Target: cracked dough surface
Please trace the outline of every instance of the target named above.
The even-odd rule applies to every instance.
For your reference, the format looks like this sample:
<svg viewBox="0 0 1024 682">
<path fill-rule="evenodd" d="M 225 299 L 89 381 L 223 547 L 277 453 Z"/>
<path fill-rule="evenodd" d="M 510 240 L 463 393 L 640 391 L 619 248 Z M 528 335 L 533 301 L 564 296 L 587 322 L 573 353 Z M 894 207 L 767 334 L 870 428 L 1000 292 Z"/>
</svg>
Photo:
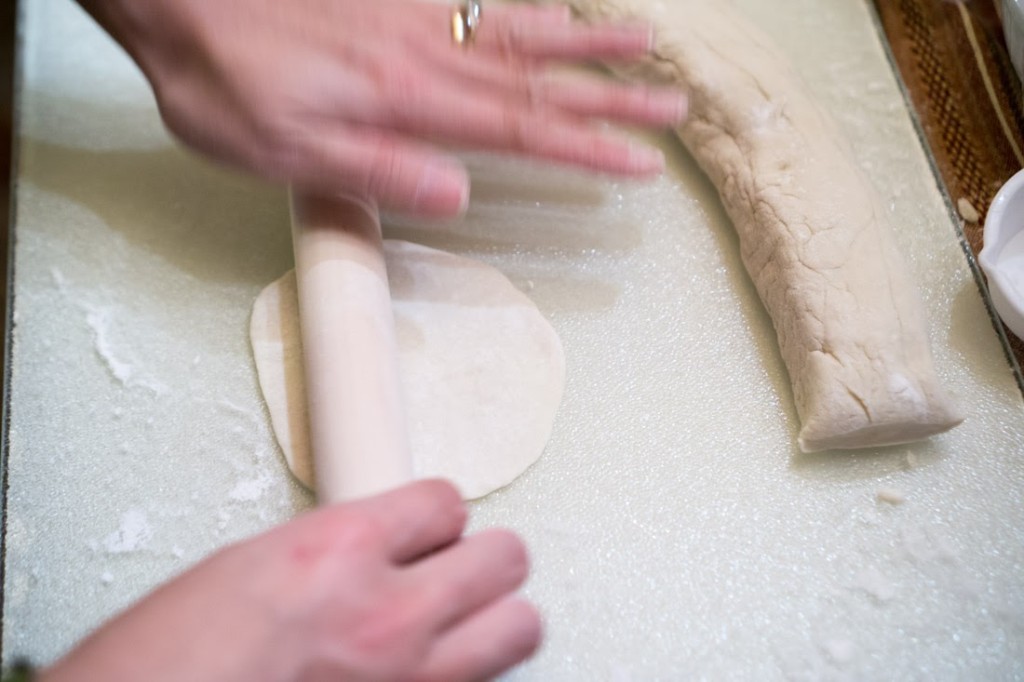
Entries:
<svg viewBox="0 0 1024 682">
<path fill-rule="evenodd" d="M 810 97 L 794 71 L 769 38 L 724 1 L 669 0 L 572 0 L 570 4 L 589 19 L 640 17 L 654 22 L 657 30 L 656 56 L 641 67 L 643 74 L 679 84 L 690 93 L 690 115 L 677 134 L 713 182 L 739 236 L 742 260 L 773 322 L 802 425 L 797 441 L 804 451 L 889 445 L 921 439 L 956 426 L 963 417 L 934 372 L 924 312 L 916 287 L 895 244 L 885 210 L 868 180 L 863 176 L 836 125 Z"/>
<path fill-rule="evenodd" d="M 534 304 L 497 269 L 477 261 L 406 242 L 385 239 L 384 248 L 393 303 L 409 434 L 417 477 L 444 477 L 453 481 L 467 499 L 480 497 L 510 483 L 540 456 L 549 437 L 564 387 L 565 362 L 559 337 Z M 307 487 L 313 488 L 314 474 L 308 442 L 294 271 L 288 273 L 261 291 L 253 307 L 249 331 L 259 379 L 276 438 L 294 475 Z"/>
</svg>

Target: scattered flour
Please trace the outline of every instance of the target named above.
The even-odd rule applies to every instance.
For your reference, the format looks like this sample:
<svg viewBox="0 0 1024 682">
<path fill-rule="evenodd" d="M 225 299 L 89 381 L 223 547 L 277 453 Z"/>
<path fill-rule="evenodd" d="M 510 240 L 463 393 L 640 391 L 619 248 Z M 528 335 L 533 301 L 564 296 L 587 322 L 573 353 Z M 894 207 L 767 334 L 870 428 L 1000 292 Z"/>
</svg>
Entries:
<svg viewBox="0 0 1024 682">
<path fill-rule="evenodd" d="M 856 579 L 855 587 L 866 592 L 879 601 L 884 603 L 893 599 L 896 594 L 896 590 L 890 579 L 883 574 L 876 567 L 869 567 L 864 569 L 857 575 Z"/>
<path fill-rule="evenodd" d="M 50 275 L 58 289 L 63 294 L 66 290 L 66 278 L 61 270 L 56 267 L 50 267 Z"/>
<path fill-rule="evenodd" d="M 270 476 L 262 475 L 257 478 L 237 481 L 234 486 L 228 494 L 229 499 L 240 502 L 253 501 L 261 499 L 274 483 Z"/>
<path fill-rule="evenodd" d="M 147 389 L 159 396 L 169 393 L 168 387 L 160 382 L 139 375 L 131 362 L 125 360 L 119 353 L 110 339 L 110 330 L 112 323 L 111 310 L 85 304 L 86 321 L 93 333 L 96 353 L 114 378 L 126 388 L 139 387 Z"/>
<path fill-rule="evenodd" d="M 854 659 L 857 648 L 855 643 L 849 639 L 841 638 L 826 639 L 822 644 L 822 648 L 832 661 L 840 665 L 848 663 Z"/>
<path fill-rule="evenodd" d="M 126 384 L 132 379 L 133 369 L 130 364 L 119 359 L 113 350 L 108 338 L 109 319 L 104 312 L 95 309 L 87 312 L 86 321 L 93 331 L 96 351 L 100 358 L 114 377 L 122 384 Z"/>
<path fill-rule="evenodd" d="M 225 411 L 234 415 L 246 418 L 255 422 L 256 420 L 255 416 L 252 410 L 245 408 L 230 400 L 225 398 L 222 398 L 216 402 L 216 405 Z"/>
<path fill-rule="evenodd" d="M 961 564 L 960 555 L 954 543 L 939 529 L 926 526 L 914 526 L 903 529 L 900 534 L 902 551 L 917 566 L 933 565 L 937 568 L 943 564 L 953 566 Z"/>
<path fill-rule="evenodd" d="M 145 513 L 141 510 L 133 508 L 124 513 L 121 518 L 120 527 L 102 540 L 103 547 L 108 553 L 117 554 L 132 552 L 146 548 L 153 535 L 152 529 Z"/>
</svg>

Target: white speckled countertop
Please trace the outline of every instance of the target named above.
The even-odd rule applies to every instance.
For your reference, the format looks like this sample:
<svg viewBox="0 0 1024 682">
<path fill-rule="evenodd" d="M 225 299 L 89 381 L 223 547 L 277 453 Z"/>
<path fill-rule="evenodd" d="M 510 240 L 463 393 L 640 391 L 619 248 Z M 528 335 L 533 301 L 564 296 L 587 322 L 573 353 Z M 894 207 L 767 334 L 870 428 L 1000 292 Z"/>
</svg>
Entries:
<svg viewBox="0 0 1024 682">
<path fill-rule="evenodd" d="M 739 4 L 782 43 L 819 99 L 833 111 L 892 212 L 898 239 L 925 297 L 939 372 L 970 414 L 961 428 L 925 443 L 873 451 L 800 455 L 795 448 L 796 415 L 770 324 L 738 260 L 735 238 L 711 187 L 672 137 L 658 138 L 670 156 L 670 172 L 652 184 L 615 183 L 564 172 L 474 160 L 474 201 L 466 221 L 456 225 L 388 225 L 390 234 L 484 259 L 506 272 L 547 314 L 565 341 L 568 390 L 547 452 L 519 481 L 473 505 L 474 526 L 508 525 L 525 535 L 536 567 L 526 590 L 547 617 L 548 643 L 536 659 L 509 676 L 514 680 L 839 679 L 1020 679 L 1024 674 L 1024 405 L 864 3 L 845 0 L 744 0 Z M 18 172 L 3 616 L 3 656 L 51 660 L 111 613 L 214 549 L 300 513 L 312 500 L 289 478 L 260 399 L 247 338 L 249 307 L 260 288 L 292 266 L 284 193 L 218 170 L 177 148 L 162 130 L 151 96 L 134 66 L 69 0 L 35 0 L 24 5 L 21 98 L 21 158 Z"/>
</svg>

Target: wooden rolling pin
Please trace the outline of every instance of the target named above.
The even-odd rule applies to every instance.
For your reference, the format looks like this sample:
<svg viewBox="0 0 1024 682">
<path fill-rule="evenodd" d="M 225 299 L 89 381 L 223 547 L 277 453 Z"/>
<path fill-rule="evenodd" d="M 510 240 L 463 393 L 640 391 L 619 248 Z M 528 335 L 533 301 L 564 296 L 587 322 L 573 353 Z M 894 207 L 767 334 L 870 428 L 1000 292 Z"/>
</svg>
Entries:
<svg viewBox="0 0 1024 682">
<path fill-rule="evenodd" d="M 373 200 L 293 194 L 291 200 L 293 240 L 309 425 L 318 500 L 321 505 L 370 495 L 401 485 L 413 477 L 397 361 L 397 346 L 378 210 Z"/>
</svg>

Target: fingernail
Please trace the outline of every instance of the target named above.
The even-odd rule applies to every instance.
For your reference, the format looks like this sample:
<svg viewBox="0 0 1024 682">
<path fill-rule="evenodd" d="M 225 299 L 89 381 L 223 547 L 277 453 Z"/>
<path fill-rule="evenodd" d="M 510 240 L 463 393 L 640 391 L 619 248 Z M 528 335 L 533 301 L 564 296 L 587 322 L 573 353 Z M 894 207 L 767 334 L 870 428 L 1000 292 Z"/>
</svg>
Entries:
<svg viewBox="0 0 1024 682">
<path fill-rule="evenodd" d="M 422 172 L 413 197 L 412 208 L 418 213 L 431 216 L 444 217 L 461 215 L 467 210 L 469 199 L 469 178 L 465 170 L 460 164 L 448 162 L 438 162 L 428 165 Z"/>
</svg>

